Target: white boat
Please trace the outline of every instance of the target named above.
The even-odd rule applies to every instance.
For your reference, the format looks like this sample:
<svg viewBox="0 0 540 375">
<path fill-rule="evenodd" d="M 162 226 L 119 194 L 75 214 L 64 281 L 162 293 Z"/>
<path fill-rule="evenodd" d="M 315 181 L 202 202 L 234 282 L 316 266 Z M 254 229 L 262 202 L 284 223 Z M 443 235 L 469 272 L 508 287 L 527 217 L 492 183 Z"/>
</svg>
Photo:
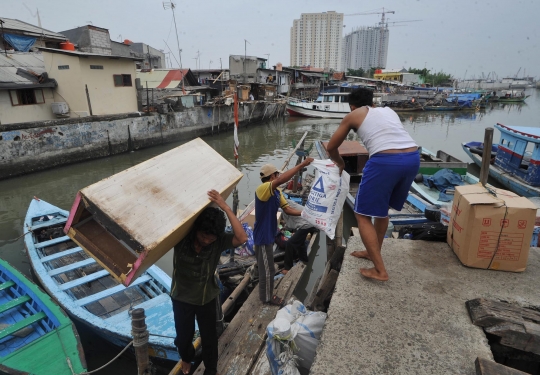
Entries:
<svg viewBox="0 0 540 375">
<path fill-rule="evenodd" d="M 345 117 L 350 111 L 348 100 L 349 93 L 323 93 L 314 101 L 306 102 L 291 98 L 287 103 L 287 111 L 292 116 L 298 116 L 318 118 L 330 118 L 341 119 Z"/>
</svg>

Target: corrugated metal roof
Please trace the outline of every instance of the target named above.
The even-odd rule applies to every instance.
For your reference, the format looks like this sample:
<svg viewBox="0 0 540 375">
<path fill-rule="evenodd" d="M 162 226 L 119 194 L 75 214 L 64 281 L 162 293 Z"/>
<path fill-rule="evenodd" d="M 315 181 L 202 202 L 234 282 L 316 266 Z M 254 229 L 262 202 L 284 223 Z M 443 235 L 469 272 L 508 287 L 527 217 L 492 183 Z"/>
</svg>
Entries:
<svg viewBox="0 0 540 375">
<path fill-rule="evenodd" d="M 0 56 L 0 82 L 10 82 L 24 84 L 31 84 L 35 82 L 16 74 L 18 68 L 22 68 L 26 70 L 32 71 L 38 74 L 45 72 L 45 67 L 42 54 L 37 53 L 8 53 L 7 58 L 3 52 Z"/>
<path fill-rule="evenodd" d="M 8 32 L 13 31 L 17 31 L 25 35 L 30 36 L 38 37 L 42 36 L 46 38 L 53 39 L 62 40 L 68 40 L 64 35 L 45 29 L 39 27 L 16 19 L 2 18 L 0 20 L 4 21 L 4 31 Z"/>
<path fill-rule="evenodd" d="M 140 79 L 143 88 L 159 88 L 166 89 L 177 88 L 181 83 L 183 75 L 188 73 L 188 69 L 184 69 L 181 71 L 178 69 L 170 70 L 172 69 L 154 69 L 151 71 L 137 71 L 136 77 Z"/>
<path fill-rule="evenodd" d="M 74 51 L 59 49 L 41 47 L 37 47 L 41 50 L 53 53 L 57 53 L 76 56 L 105 57 L 115 59 L 127 59 L 139 61 L 145 60 L 142 58 L 132 57 L 116 55 L 100 54 L 86 52 L 78 51 Z"/>
</svg>

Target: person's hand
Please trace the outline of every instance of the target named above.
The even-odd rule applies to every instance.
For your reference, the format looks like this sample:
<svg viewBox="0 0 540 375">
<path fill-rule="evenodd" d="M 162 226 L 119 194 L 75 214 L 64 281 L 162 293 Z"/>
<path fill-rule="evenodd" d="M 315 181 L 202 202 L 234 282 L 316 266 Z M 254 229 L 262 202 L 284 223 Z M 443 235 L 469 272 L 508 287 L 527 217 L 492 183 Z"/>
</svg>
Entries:
<svg viewBox="0 0 540 375">
<path fill-rule="evenodd" d="M 302 164 L 304 167 L 310 164 L 314 161 L 314 158 L 310 157 L 306 158 L 302 163 Z"/>
<path fill-rule="evenodd" d="M 335 164 L 339 169 L 339 175 L 341 176 L 344 169 L 345 165 L 344 163 L 335 163 Z"/>
<path fill-rule="evenodd" d="M 228 205 L 218 191 L 217 191 L 213 189 L 207 192 L 210 200 L 218 205 L 221 209 L 224 209 L 229 206 Z"/>
</svg>

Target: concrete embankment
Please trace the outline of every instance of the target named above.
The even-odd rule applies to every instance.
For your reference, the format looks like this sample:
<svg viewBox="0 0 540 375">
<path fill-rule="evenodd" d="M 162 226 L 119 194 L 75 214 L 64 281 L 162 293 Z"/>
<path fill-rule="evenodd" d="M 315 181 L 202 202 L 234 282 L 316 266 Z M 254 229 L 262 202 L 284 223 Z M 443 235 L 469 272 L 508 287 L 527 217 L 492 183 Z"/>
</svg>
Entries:
<svg viewBox="0 0 540 375">
<path fill-rule="evenodd" d="M 386 283 L 364 279 L 359 272 L 359 267 L 373 267 L 371 262 L 352 257 L 349 252 L 365 249 L 359 237 L 353 235 L 349 240 L 342 267 L 328 312 L 328 316 L 310 374 L 317 375 L 340 374 L 399 374 L 403 375 L 438 374 L 475 374 L 475 358 L 493 359 L 488 341 L 482 329 L 472 324 L 465 302 L 477 298 L 484 298 L 514 302 L 522 306 L 540 306 L 538 283 L 540 276 L 540 251 L 536 248 L 531 248 L 526 272 L 516 273 L 470 268 L 463 266 L 446 243 L 408 240 L 384 239 L 382 253 L 390 278 Z"/>
<path fill-rule="evenodd" d="M 181 140 L 188 140 L 200 136 L 231 129 L 234 123 L 233 106 L 198 106 L 181 111 L 164 114 L 143 114 L 135 113 L 112 116 L 102 116 L 89 118 L 56 120 L 41 122 L 0 125 L 0 180 L 63 165 L 107 156 Z M 239 107 L 239 120 L 241 125 L 258 122 L 277 116 L 284 116 L 286 106 L 282 103 L 252 102 L 243 102 Z"/>
</svg>

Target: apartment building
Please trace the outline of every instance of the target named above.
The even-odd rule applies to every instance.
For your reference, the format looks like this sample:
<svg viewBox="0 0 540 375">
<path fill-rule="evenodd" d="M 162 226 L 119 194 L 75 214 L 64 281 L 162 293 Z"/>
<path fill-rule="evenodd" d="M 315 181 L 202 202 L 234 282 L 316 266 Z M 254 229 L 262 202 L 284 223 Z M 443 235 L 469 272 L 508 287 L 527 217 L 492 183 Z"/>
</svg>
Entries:
<svg viewBox="0 0 540 375">
<path fill-rule="evenodd" d="M 342 54 L 342 42 L 343 14 L 331 11 L 320 13 L 302 13 L 300 19 L 294 20 L 291 29 L 291 34 L 290 51 L 291 57 L 290 66 L 308 66 L 327 69 L 341 70 Z"/>
<path fill-rule="evenodd" d="M 343 42 L 343 70 L 352 69 L 357 69 L 361 68 L 368 71 L 371 67 L 386 68 L 388 52 L 389 36 L 389 28 L 377 26 L 379 27 L 362 27 L 355 30 L 345 36 Z"/>
</svg>

